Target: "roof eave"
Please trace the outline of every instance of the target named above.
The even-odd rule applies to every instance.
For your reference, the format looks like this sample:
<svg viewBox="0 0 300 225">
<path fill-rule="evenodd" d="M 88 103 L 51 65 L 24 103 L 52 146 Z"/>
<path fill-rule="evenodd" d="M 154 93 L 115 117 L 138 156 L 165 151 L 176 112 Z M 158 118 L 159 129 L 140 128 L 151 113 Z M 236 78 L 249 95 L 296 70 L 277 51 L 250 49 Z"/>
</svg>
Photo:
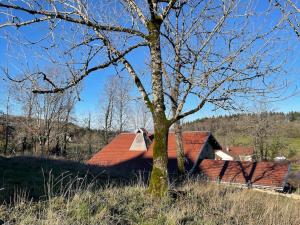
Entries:
<svg viewBox="0 0 300 225">
<path fill-rule="evenodd" d="M 199 166 L 201 159 L 200 157 L 203 150 L 207 144 L 209 139 L 211 135 L 210 131 L 209 134 L 206 139 L 204 143 L 199 151 L 198 156 L 192 168 L 189 172 L 190 175 L 194 173 L 196 168 Z"/>
</svg>

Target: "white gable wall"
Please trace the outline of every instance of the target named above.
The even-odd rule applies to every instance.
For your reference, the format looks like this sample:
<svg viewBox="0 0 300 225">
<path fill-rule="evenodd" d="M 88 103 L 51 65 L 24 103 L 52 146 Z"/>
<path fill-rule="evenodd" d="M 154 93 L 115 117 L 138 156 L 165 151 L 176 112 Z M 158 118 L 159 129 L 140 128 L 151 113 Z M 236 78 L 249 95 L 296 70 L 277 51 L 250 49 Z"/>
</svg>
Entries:
<svg viewBox="0 0 300 225">
<path fill-rule="evenodd" d="M 231 156 L 227 154 L 226 153 L 226 152 L 220 150 L 216 150 L 215 153 L 218 157 L 219 156 L 222 160 L 233 160 L 235 159 Z"/>
</svg>

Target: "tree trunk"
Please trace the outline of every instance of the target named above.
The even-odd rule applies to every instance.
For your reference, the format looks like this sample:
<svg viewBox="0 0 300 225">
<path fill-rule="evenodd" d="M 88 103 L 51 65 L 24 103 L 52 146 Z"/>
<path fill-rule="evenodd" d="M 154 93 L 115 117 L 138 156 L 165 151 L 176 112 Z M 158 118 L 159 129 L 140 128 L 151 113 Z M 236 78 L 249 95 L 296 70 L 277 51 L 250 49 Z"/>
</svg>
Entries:
<svg viewBox="0 0 300 225">
<path fill-rule="evenodd" d="M 61 152 L 59 153 L 64 156 L 65 156 L 67 152 L 67 132 L 64 132 L 63 143 L 63 147 Z"/>
<path fill-rule="evenodd" d="M 175 134 L 176 142 L 176 148 L 177 160 L 177 164 L 178 174 L 181 175 L 185 174 L 185 160 L 184 151 L 182 135 L 182 127 L 180 123 L 180 121 L 176 121 L 174 125 Z"/>
<path fill-rule="evenodd" d="M 168 161 L 167 148 L 168 140 L 169 122 L 166 117 L 165 113 L 164 96 L 163 88 L 162 71 L 162 63 L 160 41 L 160 28 L 162 21 L 154 17 L 147 25 L 149 33 L 148 39 L 150 44 L 151 63 L 152 75 L 153 107 L 149 109 L 151 110 L 154 123 L 154 135 L 153 158 L 153 166 L 150 179 L 149 190 L 150 193 L 155 196 L 162 196 L 166 194 L 168 190 L 168 183 L 169 183 L 167 167 Z"/>
<path fill-rule="evenodd" d="M 9 137 L 9 130 L 8 125 L 6 122 L 5 133 L 5 142 L 4 151 L 4 155 L 6 155 L 8 151 Z"/>
<path fill-rule="evenodd" d="M 88 150 L 89 158 L 92 154 L 92 146 L 91 141 L 92 143 L 91 130 L 91 115 L 89 112 L 88 125 Z"/>
<path fill-rule="evenodd" d="M 157 117 L 155 117 L 154 122 L 154 135 L 153 158 L 153 164 L 150 181 L 149 186 L 149 192 L 155 196 L 162 196 L 166 194 L 168 190 L 168 184 L 169 184 L 167 167 L 168 161 L 167 148 L 169 127 L 164 113 L 163 113 Z"/>
<path fill-rule="evenodd" d="M 184 150 L 182 136 L 182 127 L 180 121 L 176 121 L 174 124 L 174 128 L 176 141 L 176 149 L 177 163 L 177 167 L 178 175 L 180 176 L 184 174 L 185 174 L 185 167 L 184 163 L 185 161 L 184 154 Z M 177 110 L 178 92 L 179 87 L 174 91 L 173 91 L 172 95 L 174 102 L 172 102 L 172 106 L 173 116 L 175 116 Z"/>
<path fill-rule="evenodd" d="M 5 141 L 4 154 L 5 156 L 8 152 L 9 138 L 9 107 L 10 97 L 10 93 L 8 93 L 8 95 L 6 107 L 6 115 L 5 119 L 6 117 L 5 126 Z"/>
<path fill-rule="evenodd" d="M 44 148 L 45 144 L 44 146 L 44 140 L 42 139 L 40 143 L 40 152 L 41 156 L 44 156 L 44 152 L 45 152 Z"/>
<path fill-rule="evenodd" d="M 37 155 L 37 150 L 38 152 L 37 148 L 37 144 L 36 137 L 32 137 L 32 142 L 33 144 L 32 149 L 34 153 L 34 155 Z"/>
<path fill-rule="evenodd" d="M 46 136 L 47 140 L 46 139 L 47 143 L 46 141 L 47 144 L 46 151 L 46 155 L 48 156 L 50 152 L 50 131 L 47 131 L 47 138 Z"/>
<path fill-rule="evenodd" d="M 178 107 L 179 95 L 180 84 L 182 80 L 181 72 L 182 64 L 180 55 L 181 43 L 180 38 L 177 33 L 176 35 L 175 56 L 175 77 L 176 77 L 173 89 L 171 91 L 172 101 L 172 109 L 173 115 L 175 118 Z M 182 129 L 180 121 L 176 121 L 174 124 L 175 135 L 176 141 L 176 147 L 177 165 L 177 169 L 179 177 L 181 177 L 184 173 L 185 175 L 185 168 L 184 161 L 185 163 L 182 135 Z"/>
<path fill-rule="evenodd" d="M 21 148 L 22 155 L 24 155 L 24 154 L 27 149 L 28 144 L 27 143 L 27 137 L 23 137 L 22 139 L 22 143 Z"/>
</svg>

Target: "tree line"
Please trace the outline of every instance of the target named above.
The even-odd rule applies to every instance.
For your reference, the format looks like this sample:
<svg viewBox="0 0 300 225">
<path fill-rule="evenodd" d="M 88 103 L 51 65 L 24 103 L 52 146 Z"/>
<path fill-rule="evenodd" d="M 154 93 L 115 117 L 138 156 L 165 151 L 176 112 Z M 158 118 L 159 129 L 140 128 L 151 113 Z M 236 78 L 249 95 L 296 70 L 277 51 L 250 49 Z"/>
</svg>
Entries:
<svg viewBox="0 0 300 225">
<path fill-rule="evenodd" d="M 288 158 L 294 157 L 298 149 L 293 149 L 289 147 L 289 138 L 300 138 L 300 112 L 291 112 L 285 113 L 281 112 L 263 111 L 264 112 L 248 113 L 240 113 L 229 115 L 225 115 L 208 118 L 209 117 L 188 122 L 183 125 L 185 130 L 208 130 L 213 132 L 213 133 L 221 143 L 223 147 L 238 146 L 240 145 L 245 146 L 250 146 L 254 147 L 255 153 L 257 160 L 272 160 L 277 156 L 284 156 Z"/>
</svg>

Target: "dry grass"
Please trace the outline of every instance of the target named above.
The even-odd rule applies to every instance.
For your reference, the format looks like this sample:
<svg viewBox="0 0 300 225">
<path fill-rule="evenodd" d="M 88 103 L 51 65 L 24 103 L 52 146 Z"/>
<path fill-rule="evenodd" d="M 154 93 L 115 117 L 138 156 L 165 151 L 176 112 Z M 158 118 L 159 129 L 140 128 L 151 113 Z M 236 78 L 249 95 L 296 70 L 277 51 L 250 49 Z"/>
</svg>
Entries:
<svg viewBox="0 0 300 225">
<path fill-rule="evenodd" d="M 26 199 L 26 194 L 17 195 L 13 203 L 0 205 L 0 223 L 9 224 L 31 225 L 40 224 L 58 225 L 71 224 L 176 224 L 274 224 L 286 225 L 300 224 L 300 201 L 294 200 L 279 196 L 270 195 L 250 190 L 227 186 L 194 181 L 190 181 L 179 187 L 170 196 L 160 199 L 154 199 L 148 195 L 146 187 L 142 184 L 135 184 L 123 186 L 111 184 L 96 188 L 90 185 L 78 185 L 78 181 L 72 183 L 69 187 L 64 187 L 62 192 L 56 196 L 49 195 L 47 199 L 36 201 L 30 201 Z"/>
</svg>

